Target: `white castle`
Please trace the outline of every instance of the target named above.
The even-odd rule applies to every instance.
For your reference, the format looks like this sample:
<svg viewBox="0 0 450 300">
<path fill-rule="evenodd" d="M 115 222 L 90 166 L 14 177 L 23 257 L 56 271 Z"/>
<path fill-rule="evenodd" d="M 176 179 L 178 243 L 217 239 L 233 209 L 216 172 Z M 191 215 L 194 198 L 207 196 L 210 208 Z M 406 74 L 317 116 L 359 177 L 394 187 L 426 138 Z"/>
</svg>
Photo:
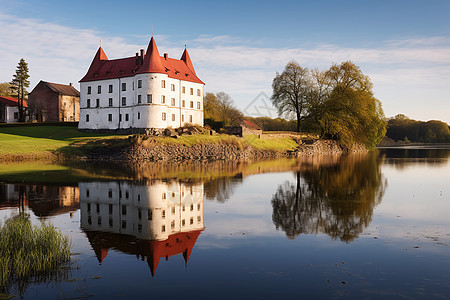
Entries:
<svg viewBox="0 0 450 300">
<path fill-rule="evenodd" d="M 100 46 L 91 64 L 87 73 L 80 81 L 80 114 L 79 129 L 88 130 L 105 130 L 180 127 L 186 124 L 195 124 L 203 126 L 203 90 L 204 84 L 197 76 L 186 48 L 180 60 L 171 58 L 165 52 L 164 56 L 160 56 L 155 42 L 152 36 L 145 54 L 143 49 L 133 57 L 109 60 Z"/>
</svg>

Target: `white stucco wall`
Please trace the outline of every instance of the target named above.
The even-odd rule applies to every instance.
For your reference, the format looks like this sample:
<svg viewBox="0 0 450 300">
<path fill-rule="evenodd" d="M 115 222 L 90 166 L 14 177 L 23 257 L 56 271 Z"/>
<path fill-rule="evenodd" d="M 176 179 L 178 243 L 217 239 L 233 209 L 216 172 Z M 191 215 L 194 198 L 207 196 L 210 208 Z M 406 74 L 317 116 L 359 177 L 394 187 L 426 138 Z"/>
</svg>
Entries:
<svg viewBox="0 0 450 300">
<path fill-rule="evenodd" d="M 203 84 L 196 83 L 170 78 L 166 74 L 146 73 L 124 78 L 86 82 L 80 82 L 80 116 L 79 129 L 86 129 L 166 128 L 168 127 L 177 128 L 188 123 L 203 126 Z M 122 105 L 122 97 L 126 97 L 126 106 Z M 126 91 L 122 91 L 122 83 L 126 83 Z M 151 94 L 152 103 L 148 103 L 147 98 Z M 109 85 L 113 85 L 113 91 L 109 93 Z M 138 80 L 142 80 L 142 86 L 138 87 Z M 101 86 L 101 93 L 98 95 L 98 86 Z M 87 107 L 87 99 L 90 99 L 90 107 Z M 96 99 L 99 99 L 99 107 L 96 107 Z M 91 94 L 87 94 L 89 85 L 91 89 Z M 112 98 L 112 106 L 109 105 L 109 98 Z M 141 96 L 141 104 L 137 101 Z M 119 122 L 119 114 L 123 116 Z M 112 120 L 108 121 L 111 113 Z M 162 81 L 166 83 L 162 88 Z M 89 121 L 85 118 L 89 114 Z M 184 86 L 185 93 L 181 92 Z M 176 100 L 173 106 L 172 99 Z M 183 99 L 186 103 L 183 108 Z M 192 100 L 193 107 L 189 106 Z M 165 102 L 161 101 L 165 96 Z M 128 113 L 128 121 L 125 119 Z M 165 113 L 165 120 L 162 118 Z M 193 89 L 193 94 L 189 93 Z M 171 89 L 174 84 L 174 90 Z"/>
</svg>

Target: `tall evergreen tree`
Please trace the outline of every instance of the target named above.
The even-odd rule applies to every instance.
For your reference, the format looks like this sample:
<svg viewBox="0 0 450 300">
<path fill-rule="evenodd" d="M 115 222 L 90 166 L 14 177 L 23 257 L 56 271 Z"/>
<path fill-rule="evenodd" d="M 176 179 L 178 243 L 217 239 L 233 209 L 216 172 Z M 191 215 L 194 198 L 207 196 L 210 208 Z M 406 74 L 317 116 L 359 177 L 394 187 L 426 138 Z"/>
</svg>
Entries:
<svg viewBox="0 0 450 300">
<path fill-rule="evenodd" d="M 22 57 L 17 67 L 16 72 L 13 76 L 13 78 L 10 84 L 12 85 L 12 90 L 17 94 L 18 102 L 19 122 L 24 122 L 25 120 L 24 100 L 24 96 L 28 94 L 25 88 L 29 87 L 30 83 L 28 79 L 30 77 L 28 73 L 29 71 L 27 63 Z"/>
</svg>

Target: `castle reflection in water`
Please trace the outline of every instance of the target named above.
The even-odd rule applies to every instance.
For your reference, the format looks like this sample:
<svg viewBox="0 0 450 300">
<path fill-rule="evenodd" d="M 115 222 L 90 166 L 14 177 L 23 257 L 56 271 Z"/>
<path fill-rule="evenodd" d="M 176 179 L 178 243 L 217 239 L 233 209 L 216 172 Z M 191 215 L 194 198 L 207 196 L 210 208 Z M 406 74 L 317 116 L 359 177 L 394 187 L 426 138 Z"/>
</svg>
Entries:
<svg viewBox="0 0 450 300">
<path fill-rule="evenodd" d="M 72 218 L 72 213 L 80 208 L 81 228 L 85 233 L 100 263 L 104 261 L 111 249 L 125 253 L 135 255 L 148 263 L 152 275 L 154 275 L 160 259 L 176 255 L 182 255 L 187 262 L 199 235 L 204 228 L 203 221 L 203 209 L 204 187 L 203 183 L 187 183 L 179 181 L 156 181 L 149 183 L 139 183 L 123 181 L 113 181 L 109 182 L 79 182 L 77 186 L 48 186 L 40 185 L 0 184 L 0 209 L 8 209 L 16 207 L 23 211 L 31 210 L 34 215 L 41 217 L 53 216 L 69 212 Z"/>
<path fill-rule="evenodd" d="M 203 198 L 204 192 L 203 183 L 189 184 L 177 181 L 169 182 L 158 181 L 148 185 L 138 184 L 127 182 L 99 182 L 79 183 L 80 195 L 81 226 L 86 233 L 100 263 L 106 258 L 109 248 L 129 254 L 136 255 L 147 261 L 153 276 L 161 258 L 181 254 L 187 262 L 197 239 L 204 227 L 203 222 Z"/>
</svg>

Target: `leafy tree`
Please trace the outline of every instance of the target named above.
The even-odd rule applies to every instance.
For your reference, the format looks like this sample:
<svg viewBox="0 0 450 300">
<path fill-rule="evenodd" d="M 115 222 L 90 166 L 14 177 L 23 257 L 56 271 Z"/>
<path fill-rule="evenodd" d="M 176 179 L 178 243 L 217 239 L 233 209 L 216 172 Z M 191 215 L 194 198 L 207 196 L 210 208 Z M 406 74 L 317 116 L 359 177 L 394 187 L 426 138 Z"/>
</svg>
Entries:
<svg viewBox="0 0 450 300">
<path fill-rule="evenodd" d="M 28 93 L 25 88 L 29 87 L 30 83 L 28 79 L 30 77 L 28 73 L 29 72 L 28 65 L 22 57 L 17 67 L 16 72 L 13 76 L 13 80 L 11 81 L 12 89 L 17 95 L 18 101 L 19 121 L 24 123 L 25 119 L 24 102 L 24 96 Z"/>
<path fill-rule="evenodd" d="M 235 107 L 233 101 L 229 95 L 223 92 L 219 92 L 216 94 L 210 93 L 206 93 L 204 100 L 204 113 L 205 119 L 211 119 L 216 122 L 222 122 L 224 126 L 232 126 L 239 125 L 242 121 L 244 117 L 242 113 Z"/>
<path fill-rule="evenodd" d="M 351 145 L 355 142 L 359 142 L 364 144 L 369 148 L 375 147 L 381 140 L 385 134 L 386 130 L 386 125 L 384 121 L 384 114 L 380 101 L 374 97 L 372 90 L 372 84 L 369 77 L 363 74 L 358 66 L 352 62 L 348 61 L 338 65 L 334 64 L 325 74 L 328 79 L 331 91 L 327 99 L 324 103 L 324 113 L 321 122 L 324 129 L 324 135 L 339 140 L 342 145 L 347 147 Z"/>
<path fill-rule="evenodd" d="M 403 115 L 399 114 L 388 121 L 388 127 L 386 135 L 387 137 L 396 141 L 402 141 L 428 143 L 443 143 L 450 141 L 450 134 L 449 125 L 441 121 L 433 120 L 425 122 L 411 119 Z"/>
<path fill-rule="evenodd" d="M 311 80 L 307 69 L 303 68 L 295 61 L 291 61 L 286 66 L 284 70 L 281 74 L 277 73 L 272 84 L 273 93 L 271 97 L 272 104 L 278 109 L 279 116 L 283 115 L 289 118 L 295 116 L 297 123 L 297 132 L 300 132 L 300 121 L 306 116 L 311 84 Z"/>
<path fill-rule="evenodd" d="M 8 97 L 12 96 L 11 84 L 8 82 L 3 82 L 5 83 L 0 83 L 0 96 L 3 96 Z"/>
</svg>

